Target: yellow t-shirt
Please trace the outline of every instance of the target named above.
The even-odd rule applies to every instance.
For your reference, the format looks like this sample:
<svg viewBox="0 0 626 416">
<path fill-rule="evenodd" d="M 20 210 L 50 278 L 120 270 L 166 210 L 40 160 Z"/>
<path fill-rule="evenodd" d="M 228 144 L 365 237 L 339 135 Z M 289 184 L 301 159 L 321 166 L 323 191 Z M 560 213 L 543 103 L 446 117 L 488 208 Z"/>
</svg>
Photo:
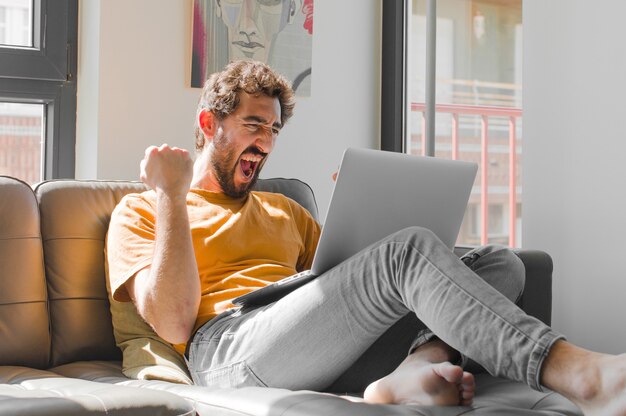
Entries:
<svg viewBox="0 0 626 416">
<path fill-rule="evenodd" d="M 201 300 L 195 330 L 217 315 L 233 306 L 230 301 L 234 298 L 298 272 L 310 268 L 319 237 L 320 227 L 307 211 L 294 201 L 280 194 L 252 191 L 246 198 L 234 199 L 222 194 L 194 189 L 187 194 L 187 205 L 193 245 L 201 283 Z M 160 360 L 158 351 L 167 347 L 167 343 L 159 338 L 139 316 L 135 308 L 128 305 L 130 299 L 124 284 L 129 278 L 152 262 L 155 238 L 156 195 L 152 190 L 143 193 L 126 195 L 113 212 L 107 237 L 107 276 L 116 341 L 124 353 L 124 369 L 136 376 L 131 368 L 141 369 Z M 185 344 L 174 346 L 179 353 L 184 352 Z"/>
</svg>

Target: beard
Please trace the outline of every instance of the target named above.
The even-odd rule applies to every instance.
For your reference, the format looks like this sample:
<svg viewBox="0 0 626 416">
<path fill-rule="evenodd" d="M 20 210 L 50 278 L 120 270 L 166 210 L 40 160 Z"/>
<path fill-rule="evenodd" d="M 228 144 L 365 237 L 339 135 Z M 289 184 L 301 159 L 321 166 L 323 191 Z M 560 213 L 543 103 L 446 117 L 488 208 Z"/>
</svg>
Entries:
<svg viewBox="0 0 626 416">
<path fill-rule="evenodd" d="M 256 183 L 264 161 L 260 161 L 254 172 L 251 180 L 238 186 L 236 185 L 234 180 L 237 169 L 240 169 L 238 160 L 241 155 L 246 153 L 257 154 L 263 154 L 255 146 L 251 146 L 239 154 L 237 154 L 229 138 L 221 131 L 215 135 L 213 142 L 214 149 L 211 163 L 217 180 L 224 194 L 232 198 L 238 199 L 247 196 Z"/>
</svg>

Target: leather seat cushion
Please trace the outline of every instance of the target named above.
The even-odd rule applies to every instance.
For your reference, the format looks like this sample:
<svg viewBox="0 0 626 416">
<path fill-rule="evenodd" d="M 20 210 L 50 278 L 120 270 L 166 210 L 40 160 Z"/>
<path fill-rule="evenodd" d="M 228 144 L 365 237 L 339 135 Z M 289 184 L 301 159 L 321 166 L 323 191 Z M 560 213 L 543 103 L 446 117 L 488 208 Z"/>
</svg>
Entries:
<svg viewBox="0 0 626 416">
<path fill-rule="evenodd" d="M 79 415 L 160 415 L 195 415 L 192 405 L 184 399 L 173 394 L 138 388 L 128 388 L 111 384 L 103 384 L 90 381 L 63 377 L 52 372 L 16 366 L 2 366 L 0 370 L 0 414 L 16 416 L 62 415 L 66 416 Z"/>
<path fill-rule="evenodd" d="M 220 389 L 186 385 L 179 385 L 160 381 L 140 380 L 129 380 L 122 375 L 120 364 L 115 362 L 93 362 L 73 363 L 55 368 L 51 370 L 70 377 L 78 377 L 89 380 L 170 392 L 193 401 L 199 414 L 215 416 L 226 415 L 270 415 L 293 416 L 345 415 L 376 416 L 427 416 L 492 415 L 496 416 L 537 415 L 581 415 L 580 410 L 572 403 L 560 395 L 552 392 L 537 392 L 522 384 L 484 374 L 477 375 L 477 394 L 473 407 L 404 406 L 400 405 L 372 405 L 364 403 L 361 398 L 309 391 L 291 391 L 282 389 L 253 387 L 237 389 Z"/>
</svg>

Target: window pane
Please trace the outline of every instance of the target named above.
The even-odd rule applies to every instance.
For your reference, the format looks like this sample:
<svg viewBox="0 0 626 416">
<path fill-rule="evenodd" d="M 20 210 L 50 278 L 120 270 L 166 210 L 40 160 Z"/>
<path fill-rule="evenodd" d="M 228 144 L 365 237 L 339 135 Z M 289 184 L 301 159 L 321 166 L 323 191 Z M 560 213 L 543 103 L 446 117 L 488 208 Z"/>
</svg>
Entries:
<svg viewBox="0 0 626 416">
<path fill-rule="evenodd" d="M 0 45 L 6 46 L 29 47 L 33 47 L 32 32 L 33 34 L 33 23 L 32 0 L 0 0 Z"/>
<path fill-rule="evenodd" d="M 521 54 L 522 0 L 437 0 L 437 40 L 436 99 L 439 104 L 453 104 L 490 105 L 501 107 L 521 107 Z M 410 27 L 410 50 L 409 48 L 411 93 L 412 101 L 424 102 L 426 33 L 426 0 L 413 0 Z"/>
<path fill-rule="evenodd" d="M 521 203 L 522 88 L 521 81 L 522 0 L 437 0 L 435 156 L 479 162 L 479 170 L 470 200 L 471 214 L 466 215 L 466 221 L 473 221 L 462 227 L 458 243 L 471 245 L 489 242 L 496 242 L 514 245 L 519 244 L 521 229 L 520 213 Z M 411 105 L 406 151 L 415 154 L 423 154 L 426 70 L 426 0 L 412 0 L 412 13 L 410 17 L 408 92 Z M 487 195 L 486 202 L 482 196 L 484 189 Z"/>
<path fill-rule="evenodd" d="M 4 103 L 0 101 L 0 175 L 8 175 L 21 179 L 30 184 L 36 183 L 42 180 L 42 156 L 44 139 L 43 124 L 44 105 L 36 104 Z"/>
</svg>

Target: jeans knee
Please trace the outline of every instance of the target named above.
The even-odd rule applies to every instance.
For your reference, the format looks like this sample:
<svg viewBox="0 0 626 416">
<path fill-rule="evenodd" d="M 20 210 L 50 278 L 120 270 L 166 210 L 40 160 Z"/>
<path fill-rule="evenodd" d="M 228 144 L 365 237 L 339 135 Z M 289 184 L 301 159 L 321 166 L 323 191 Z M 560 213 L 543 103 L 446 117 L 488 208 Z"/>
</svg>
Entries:
<svg viewBox="0 0 626 416">
<path fill-rule="evenodd" d="M 464 263 L 491 285 L 513 301 L 517 301 L 521 295 L 524 289 L 526 276 L 525 267 L 521 259 L 508 247 L 496 245 L 487 245 L 473 250 L 462 257 Z"/>
<path fill-rule="evenodd" d="M 423 227 L 417 226 L 410 226 L 399 231 L 391 235 L 393 236 L 391 237 L 405 241 L 409 241 L 414 239 L 421 240 L 427 240 L 438 239 L 436 235 L 429 229 Z"/>
<path fill-rule="evenodd" d="M 512 301 L 517 302 L 521 296 L 525 286 L 525 267 L 521 259 L 511 250 L 505 247 L 500 253 L 503 270 L 507 271 L 503 274 L 507 280 L 506 284 L 510 292 L 509 297 Z"/>
</svg>

